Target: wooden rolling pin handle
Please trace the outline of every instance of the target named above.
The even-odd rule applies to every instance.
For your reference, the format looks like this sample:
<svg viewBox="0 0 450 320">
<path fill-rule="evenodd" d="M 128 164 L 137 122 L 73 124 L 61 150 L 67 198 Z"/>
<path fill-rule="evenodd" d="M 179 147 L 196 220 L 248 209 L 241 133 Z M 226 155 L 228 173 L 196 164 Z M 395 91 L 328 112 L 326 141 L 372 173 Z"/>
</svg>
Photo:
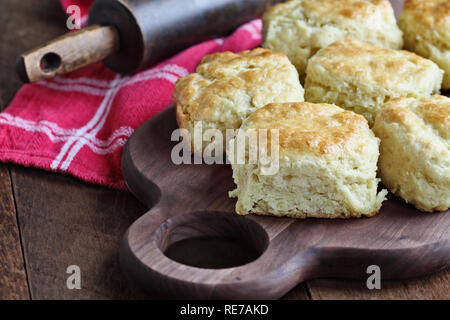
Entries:
<svg viewBox="0 0 450 320">
<path fill-rule="evenodd" d="M 94 25 L 75 32 L 72 32 L 46 44 L 21 55 L 17 60 L 16 65 L 17 72 L 23 82 L 33 82 L 53 77 L 57 75 L 67 73 L 104 59 L 119 50 L 120 44 L 118 31 L 113 26 L 102 26 Z"/>
</svg>

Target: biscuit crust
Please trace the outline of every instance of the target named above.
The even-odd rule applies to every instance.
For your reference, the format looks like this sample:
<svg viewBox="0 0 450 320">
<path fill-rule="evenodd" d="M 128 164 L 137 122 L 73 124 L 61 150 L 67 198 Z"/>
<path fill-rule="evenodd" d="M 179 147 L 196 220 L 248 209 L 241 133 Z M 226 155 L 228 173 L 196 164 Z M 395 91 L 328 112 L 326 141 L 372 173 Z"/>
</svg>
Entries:
<svg viewBox="0 0 450 320">
<path fill-rule="evenodd" d="M 450 22 L 449 18 L 450 12 L 450 3 L 446 0 L 405 0 L 404 8 L 401 15 L 403 19 L 407 20 L 411 19 L 415 28 L 419 29 L 417 24 L 426 29 L 421 29 L 424 35 L 432 35 L 433 33 L 438 35 L 447 41 L 450 41 L 450 34 L 446 31 L 450 26 Z"/>
<path fill-rule="evenodd" d="M 406 0 L 403 11 L 399 19 L 399 25 L 404 32 L 405 48 L 434 61 L 445 71 L 444 81 L 442 87 L 445 89 L 450 89 L 450 1 L 446 0 Z"/>
<path fill-rule="evenodd" d="M 201 122 L 203 129 L 219 129 L 225 135 L 226 129 L 239 129 L 243 120 L 253 112 L 269 103 L 276 102 L 300 102 L 304 100 L 304 91 L 299 81 L 298 74 L 295 68 L 284 54 L 271 51 L 266 49 L 259 48 L 254 50 L 237 53 L 228 52 L 215 54 L 204 57 L 196 72 L 177 81 L 173 97 L 176 107 L 178 125 L 192 133 L 196 122 Z"/>
<path fill-rule="evenodd" d="M 448 210 L 450 202 L 450 98 L 438 95 L 428 98 L 415 99 L 411 98 L 403 98 L 394 100 L 386 104 L 377 117 L 373 130 L 381 140 L 379 167 L 379 173 L 384 184 L 396 195 L 425 212 L 442 211 Z"/>
<path fill-rule="evenodd" d="M 376 115 L 384 103 L 394 98 L 405 97 L 418 97 L 429 96 L 434 93 L 438 93 L 442 82 L 443 72 L 434 62 L 407 51 L 398 51 L 380 47 L 355 39 L 348 38 L 341 41 L 336 42 L 319 52 L 309 61 L 305 86 L 305 97 L 307 101 L 318 103 L 333 103 L 342 107 L 364 115 L 372 126 Z"/>
<path fill-rule="evenodd" d="M 256 129 L 279 130 L 280 156 L 296 157 L 304 153 L 334 158 L 354 152 L 364 152 L 365 142 L 364 138 L 374 137 L 368 128 L 367 120 L 362 116 L 350 111 L 345 110 L 334 105 L 324 104 L 305 103 L 286 103 L 282 104 L 276 103 L 270 104 L 252 114 L 245 122 L 244 129 L 249 128 Z"/>
<path fill-rule="evenodd" d="M 285 3 L 277 4 L 266 12 L 263 18 L 263 34 L 264 40 L 263 47 L 282 52 L 286 54 L 297 68 L 302 80 L 304 79 L 308 59 L 321 49 L 336 41 L 349 37 L 358 38 L 382 46 L 394 49 L 401 49 L 403 45 L 402 33 L 397 24 L 392 6 L 388 0 L 292 0 Z"/>
<path fill-rule="evenodd" d="M 262 163 L 232 163 L 233 176 L 237 189 L 229 195 L 237 198 L 236 213 L 244 215 L 251 213 L 262 215 L 288 216 L 295 218 L 346 218 L 372 216 L 378 212 L 388 191 L 377 192 L 378 180 L 376 175 L 379 152 L 379 140 L 369 128 L 366 120 L 361 116 L 333 105 L 304 103 L 276 103 L 270 104 L 252 114 L 242 125 L 240 132 L 247 133 L 251 130 L 265 129 L 270 130 L 277 129 L 279 138 L 279 158 L 271 158 L 271 164 L 279 159 L 279 171 L 266 175 L 261 171 Z M 230 142 L 235 148 L 240 140 L 236 138 Z M 270 142 L 266 150 L 272 150 Z"/>
</svg>

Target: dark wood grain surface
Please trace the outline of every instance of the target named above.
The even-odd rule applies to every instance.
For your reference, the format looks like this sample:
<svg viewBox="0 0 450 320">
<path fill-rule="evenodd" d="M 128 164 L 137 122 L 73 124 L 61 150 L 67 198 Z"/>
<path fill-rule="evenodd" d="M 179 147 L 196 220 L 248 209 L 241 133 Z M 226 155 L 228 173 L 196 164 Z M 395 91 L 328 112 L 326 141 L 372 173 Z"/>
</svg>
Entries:
<svg viewBox="0 0 450 320">
<path fill-rule="evenodd" d="M 121 246 L 121 267 L 129 276 L 150 290 L 157 288 L 156 294 L 177 298 L 190 297 L 201 299 L 278 299 L 300 282 L 312 279 L 330 277 L 367 279 L 367 266 L 376 265 L 381 269 L 383 279 L 405 279 L 434 273 L 450 265 L 450 211 L 431 214 L 425 214 L 392 195 L 385 201 L 379 213 L 370 219 L 345 219 L 341 220 L 276 218 L 251 215 L 244 217 L 234 214 L 235 199 L 229 199 L 228 192 L 234 188 L 230 165 L 175 165 L 171 159 L 171 152 L 177 143 L 171 141 L 172 132 L 178 128 L 174 106 L 171 106 L 141 126 L 127 142 L 122 155 L 122 171 L 127 184 L 136 196 L 151 209 L 130 227 Z M 200 247 L 204 238 L 227 241 L 232 249 L 234 242 L 241 243 L 239 250 L 235 247 L 226 264 L 218 258 L 216 267 L 213 263 L 214 251 L 210 250 L 210 260 L 205 263 L 172 255 L 171 246 L 184 246 L 189 256 L 189 247 L 184 243 L 192 239 L 198 239 L 194 245 Z M 243 248 L 251 260 L 238 259 Z M 199 251 L 206 254 L 207 247 Z M 221 246 L 216 244 L 218 252 Z"/>
<path fill-rule="evenodd" d="M 5 299 L 29 299 L 29 294 L 26 274 L 21 245 L 19 232 L 13 198 L 9 172 L 7 166 L 1 165 L 0 168 L 0 300 Z"/>
<path fill-rule="evenodd" d="M 125 279 L 119 269 L 118 250 L 123 233 L 133 221 L 147 210 L 130 194 L 93 186 L 66 176 L 13 165 L 0 165 L 0 298 L 67 299 L 109 299 L 113 298 L 140 299 L 149 297 Z M 60 7 L 58 0 L 2 0 L 0 14 L 0 107 L 4 110 L 22 84 L 15 75 L 14 64 L 15 58 L 24 51 L 60 35 L 65 32 L 65 16 Z M 322 280 L 310 281 L 297 287 L 283 298 L 290 299 L 450 299 L 450 272 L 446 270 L 435 275 L 406 281 L 383 281 L 381 290 L 369 291 L 363 281 L 334 280 Z M 73 291 L 66 288 L 66 268 L 73 264 L 80 265 L 82 274 L 82 289 Z"/>
</svg>

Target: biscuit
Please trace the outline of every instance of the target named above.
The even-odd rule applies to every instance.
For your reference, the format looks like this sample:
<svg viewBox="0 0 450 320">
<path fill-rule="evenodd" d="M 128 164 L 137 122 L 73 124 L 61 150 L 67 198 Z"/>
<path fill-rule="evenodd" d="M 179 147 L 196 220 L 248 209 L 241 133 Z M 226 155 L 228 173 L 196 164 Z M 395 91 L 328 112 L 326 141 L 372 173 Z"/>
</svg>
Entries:
<svg viewBox="0 0 450 320">
<path fill-rule="evenodd" d="M 446 0 L 405 0 L 404 10 L 399 19 L 399 24 L 404 33 L 405 48 L 431 60 L 438 64 L 445 72 L 444 80 L 442 85 L 443 89 L 450 90 L 450 1 Z"/>
<path fill-rule="evenodd" d="M 299 80 L 297 71 L 285 55 L 265 49 L 259 48 L 254 50 L 235 53 L 227 52 L 214 54 L 204 57 L 196 72 L 177 81 L 173 97 L 176 107 L 177 120 L 180 127 L 188 130 L 193 138 L 193 132 L 196 123 L 202 123 L 202 130 L 217 129 L 226 137 L 226 129 L 239 129 L 243 120 L 253 112 L 271 102 L 299 102 L 304 101 L 304 90 Z M 197 135 L 192 140 L 192 147 L 195 152 L 201 152 L 205 146 L 204 142 L 195 140 L 203 140 L 201 135 Z"/>
<path fill-rule="evenodd" d="M 377 194 L 378 181 L 376 175 L 379 152 L 379 140 L 369 128 L 366 118 L 333 105 L 304 103 L 274 103 L 258 110 L 245 121 L 236 137 L 230 141 L 230 146 L 237 149 L 239 135 L 261 129 L 278 130 L 279 157 L 270 154 L 269 158 L 272 163 L 278 159 L 278 171 L 266 176 L 262 170 L 263 166 L 260 158 L 253 164 L 248 160 L 244 163 L 232 162 L 233 177 L 238 189 L 230 193 L 230 197 L 237 197 L 236 212 L 243 215 L 252 213 L 262 215 L 287 216 L 297 218 L 345 218 L 371 216 L 378 212 L 388 191 L 384 190 Z M 272 134 L 268 134 L 266 150 L 272 150 Z M 248 158 L 249 147 L 246 145 Z"/>
<path fill-rule="evenodd" d="M 275 6 L 268 10 L 263 17 L 263 27 L 264 47 L 286 54 L 296 67 L 299 72 L 302 81 L 304 81 L 307 62 L 319 49 L 324 48 L 332 43 L 347 37 L 352 37 L 394 49 L 401 49 L 403 45 L 402 33 L 397 24 L 392 6 L 388 0 L 293 0 Z"/>
<path fill-rule="evenodd" d="M 448 210 L 450 202 L 450 98 L 438 95 L 428 98 L 415 99 L 411 98 L 401 98 L 388 102 L 377 117 L 373 129 L 376 135 L 381 139 L 379 167 L 379 173 L 383 183 L 396 195 L 415 206 L 420 210 L 427 212 Z"/>
<path fill-rule="evenodd" d="M 397 51 L 376 46 L 369 43 L 354 39 L 344 39 L 333 44 L 317 53 L 308 63 L 305 87 L 305 97 L 306 101 L 317 103 L 331 103 L 365 116 L 371 127 L 377 113 L 388 100 L 401 97 L 428 97 L 432 94 L 439 92 L 444 72 L 433 62 L 417 55 L 406 51 Z"/>
</svg>

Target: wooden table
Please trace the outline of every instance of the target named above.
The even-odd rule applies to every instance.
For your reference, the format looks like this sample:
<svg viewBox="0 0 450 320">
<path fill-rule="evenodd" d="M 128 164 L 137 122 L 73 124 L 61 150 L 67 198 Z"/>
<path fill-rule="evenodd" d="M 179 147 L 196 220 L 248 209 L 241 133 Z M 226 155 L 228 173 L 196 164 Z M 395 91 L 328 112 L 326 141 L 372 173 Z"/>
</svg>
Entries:
<svg viewBox="0 0 450 320">
<path fill-rule="evenodd" d="M 93 186 L 67 176 L 9 164 L 0 164 L 0 299 L 145 299 L 149 297 L 125 279 L 120 271 L 118 261 L 118 250 L 121 239 L 128 226 L 147 210 L 131 194 Z M 65 13 L 60 9 L 59 0 L 2 0 L 0 6 L 0 108 L 4 110 L 22 84 L 15 75 L 14 64 L 16 56 L 26 50 L 65 32 Z M 382 281 L 382 290 L 369 291 L 364 281 L 330 280 L 315 280 L 300 285 L 290 292 L 284 299 L 450 299 L 450 269 L 435 275 L 407 281 Z M 71 265 L 80 265 L 82 275 L 81 290 L 68 290 L 66 268 Z"/>
</svg>

